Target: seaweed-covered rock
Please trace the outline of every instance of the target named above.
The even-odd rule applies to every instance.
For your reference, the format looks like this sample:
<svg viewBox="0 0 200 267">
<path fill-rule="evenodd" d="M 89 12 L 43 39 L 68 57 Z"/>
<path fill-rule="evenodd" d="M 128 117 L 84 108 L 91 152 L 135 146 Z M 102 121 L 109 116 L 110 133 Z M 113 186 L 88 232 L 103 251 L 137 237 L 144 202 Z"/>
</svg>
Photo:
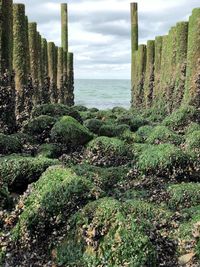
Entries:
<svg viewBox="0 0 200 267">
<path fill-rule="evenodd" d="M 75 105 L 73 108 L 73 109 L 78 111 L 79 112 L 85 112 L 89 109 L 87 107 L 80 105 Z"/>
<path fill-rule="evenodd" d="M 133 266 L 137 267 L 144 266 L 156 266 L 156 255 L 154 248 L 149 239 L 144 233 L 142 227 L 137 224 L 134 217 L 130 216 L 127 216 L 120 202 L 111 198 L 105 198 L 89 204 L 81 211 L 74 216 L 71 221 L 71 227 L 64 240 L 56 250 L 57 260 L 56 258 L 57 263 L 63 266 L 111 266 Z"/>
<path fill-rule="evenodd" d="M 123 134 L 125 131 L 130 130 L 130 127 L 128 125 L 124 124 L 120 125 L 106 124 L 104 125 L 102 125 L 99 130 L 99 135 L 102 136 L 113 137 L 117 137 Z"/>
<path fill-rule="evenodd" d="M 199 155 L 200 153 L 200 130 L 196 131 L 194 131 L 191 133 L 187 135 L 186 142 L 185 144 L 187 149 L 198 153 Z"/>
<path fill-rule="evenodd" d="M 195 131 L 200 131 L 200 123 L 190 123 L 188 127 L 186 129 L 185 134 L 188 135 L 194 132 Z"/>
<path fill-rule="evenodd" d="M 169 186 L 168 188 L 168 192 L 170 197 L 169 204 L 170 208 L 176 210 L 178 209 L 189 208 L 193 206 L 199 205 L 200 201 L 200 184 L 198 183 L 180 183 L 182 184 L 177 184 Z"/>
<path fill-rule="evenodd" d="M 141 127 L 145 125 L 148 125 L 149 123 L 149 121 L 140 116 L 136 115 L 138 116 L 130 115 L 121 115 L 123 116 L 119 116 L 116 121 L 117 121 L 118 124 L 126 124 L 130 126 L 131 130 L 131 131 L 135 132 L 136 131 Z"/>
<path fill-rule="evenodd" d="M 32 117 L 37 117 L 41 115 L 47 115 L 53 117 L 57 117 L 66 116 L 64 115 L 70 116 L 74 118 L 80 122 L 82 123 L 82 119 L 78 111 L 73 108 L 67 106 L 62 104 L 42 104 L 44 105 L 39 105 L 35 107 L 34 108 L 32 112 Z"/>
<path fill-rule="evenodd" d="M 4 185 L 7 186 L 10 191 L 19 192 L 21 193 L 25 191 L 28 185 L 29 184 L 37 180 L 40 176 L 49 166 L 58 164 L 58 162 L 59 161 L 40 157 L 42 158 L 25 157 L 15 155 L 17 156 L 8 156 L 0 158 L 0 178 Z"/>
<path fill-rule="evenodd" d="M 99 130 L 104 123 L 104 122 L 98 119 L 89 119 L 85 121 L 84 122 L 84 126 L 88 128 L 90 132 L 95 133 L 93 134 L 98 134 L 99 132 Z"/>
<path fill-rule="evenodd" d="M 181 144 L 183 140 L 182 136 L 181 136 L 170 130 L 167 127 L 163 126 L 158 126 L 154 128 L 146 140 L 147 143 L 154 144 L 169 143 L 177 145 L 179 145 Z"/>
<path fill-rule="evenodd" d="M 20 217 L 20 221 L 15 227 L 13 235 L 16 238 L 20 238 L 20 242 L 26 241 L 27 235 L 31 238 L 34 237 L 38 241 L 42 241 L 41 245 L 43 246 L 47 237 L 51 234 L 53 230 L 63 225 L 66 221 L 77 209 L 85 204 L 90 197 L 90 191 L 92 187 L 91 183 L 86 179 L 76 175 L 72 170 L 63 168 L 62 166 L 54 166 L 46 170 L 38 181 L 33 185 L 31 193 L 24 202 L 24 208 Z"/>
<path fill-rule="evenodd" d="M 106 168 L 99 167 L 87 164 L 80 164 L 78 165 L 72 166 L 73 171 L 79 176 L 81 176 L 86 177 L 86 178 L 91 180 L 95 185 L 105 192 L 109 194 L 109 195 L 113 193 L 113 187 L 115 187 L 120 181 L 124 181 L 126 179 L 129 168 L 122 166 Z"/>
<path fill-rule="evenodd" d="M 136 134 L 138 138 L 138 141 L 142 143 L 146 141 L 146 140 L 152 132 L 154 128 L 153 127 L 149 125 L 146 125 L 141 127 L 137 130 Z"/>
<path fill-rule="evenodd" d="M 190 167 L 190 163 L 191 164 L 189 155 L 185 154 L 182 150 L 171 144 L 159 144 L 161 145 L 150 146 L 143 150 L 142 151 L 138 158 L 137 167 L 141 172 L 148 175 L 149 174 L 153 174 L 167 177 L 171 176 L 183 178 L 187 178 Z"/>
<path fill-rule="evenodd" d="M 6 154 L 4 155 L 15 153 L 20 153 L 22 148 L 22 145 L 18 138 L 14 137 L 16 136 L 9 135 L 5 135 L 0 133 L 0 154 Z"/>
<path fill-rule="evenodd" d="M 62 148 L 57 144 L 47 143 L 49 144 L 43 144 L 39 147 L 37 152 L 37 156 L 49 158 L 57 158 L 61 156 L 62 152 Z"/>
<path fill-rule="evenodd" d="M 114 166 L 118 166 L 123 165 L 127 163 L 131 160 L 132 155 L 128 146 L 122 141 L 116 138 L 102 137 L 98 137 L 90 142 L 87 147 L 85 155 L 87 161 L 91 164 L 98 166 L 103 166 L 107 167 Z"/>
<path fill-rule="evenodd" d="M 82 125 L 76 120 L 73 118 L 69 116 L 64 116 L 55 124 L 51 131 L 51 139 L 55 142 L 61 143 L 62 144 L 69 148 L 75 147 L 86 144 L 88 142 L 92 139 L 92 135 L 87 128 Z"/>
<path fill-rule="evenodd" d="M 192 122 L 200 122 L 200 114 L 199 110 L 195 107 L 191 106 L 182 106 L 177 110 L 172 113 L 172 114 L 165 118 L 162 124 L 171 128 L 171 129 L 178 130 L 184 130 L 187 125 Z"/>
<path fill-rule="evenodd" d="M 45 141 L 45 139 L 46 139 L 50 137 L 50 132 L 53 126 L 56 122 L 57 120 L 54 118 L 50 116 L 46 115 L 41 115 L 41 116 L 34 118 L 30 120 L 25 124 L 23 128 L 23 132 L 29 134 L 34 137 L 35 137 L 37 141 L 41 143 Z"/>
</svg>

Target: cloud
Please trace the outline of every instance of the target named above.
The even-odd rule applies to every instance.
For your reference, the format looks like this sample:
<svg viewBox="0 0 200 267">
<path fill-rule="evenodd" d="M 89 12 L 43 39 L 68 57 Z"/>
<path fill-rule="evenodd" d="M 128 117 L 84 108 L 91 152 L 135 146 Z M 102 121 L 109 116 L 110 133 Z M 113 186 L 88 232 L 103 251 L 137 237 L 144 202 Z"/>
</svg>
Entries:
<svg viewBox="0 0 200 267">
<path fill-rule="evenodd" d="M 131 49 L 130 38 L 130 0 L 68 0 L 69 18 L 69 44 L 70 50 L 74 52 L 75 56 L 75 78 L 130 78 L 130 53 Z M 156 0 L 152 1 L 146 0 L 138 0 L 139 8 L 139 21 L 140 43 L 146 43 L 147 40 L 152 39 L 159 35 L 165 35 L 169 31 L 170 27 L 174 26 L 178 21 L 187 20 L 193 8 L 199 6 L 199 0 L 167 0 Z M 36 21 L 38 24 L 38 28 L 42 35 L 50 41 L 54 41 L 59 46 L 61 42 L 60 39 L 61 32 L 60 25 L 60 4 L 63 1 L 57 0 L 52 1 L 48 0 L 20 0 L 20 3 L 26 3 L 26 11 L 30 21 Z"/>
</svg>

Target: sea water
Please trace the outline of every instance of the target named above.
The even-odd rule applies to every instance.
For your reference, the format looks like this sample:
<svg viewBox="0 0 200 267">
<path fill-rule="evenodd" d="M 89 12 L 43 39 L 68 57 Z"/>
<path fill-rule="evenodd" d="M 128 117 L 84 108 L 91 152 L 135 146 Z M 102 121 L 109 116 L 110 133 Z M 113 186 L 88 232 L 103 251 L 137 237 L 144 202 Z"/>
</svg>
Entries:
<svg viewBox="0 0 200 267">
<path fill-rule="evenodd" d="M 89 108 L 94 107 L 101 109 L 109 109 L 118 106 L 128 108 L 130 107 L 131 91 L 131 84 L 130 80 L 122 80 L 118 79 L 114 80 L 92 79 L 76 79 L 75 82 L 75 105 L 83 105 Z"/>
</svg>

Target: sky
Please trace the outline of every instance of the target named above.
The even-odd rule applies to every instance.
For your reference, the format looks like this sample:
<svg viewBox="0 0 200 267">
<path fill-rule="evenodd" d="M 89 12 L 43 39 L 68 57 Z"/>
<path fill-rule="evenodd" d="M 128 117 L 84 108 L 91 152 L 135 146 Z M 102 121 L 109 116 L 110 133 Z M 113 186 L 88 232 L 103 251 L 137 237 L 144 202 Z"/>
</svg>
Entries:
<svg viewBox="0 0 200 267">
<path fill-rule="evenodd" d="M 74 53 L 75 75 L 75 79 L 130 79 L 131 59 L 130 26 L 130 0 L 68 0 L 69 26 L 69 50 Z M 155 36 L 167 34 L 170 28 L 180 21 L 188 20 L 193 8 L 200 7 L 200 0 L 138 0 L 139 16 L 139 36 L 140 44 L 145 43 L 149 40 L 155 38 Z M 36 21 L 38 24 L 38 31 L 49 41 L 54 41 L 56 45 L 60 46 L 61 42 L 60 37 L 61 33 L 60 18 L 60 3 L 66 2 L 61 0 L 14 0 L 15 3 L 24 3 L 26 6 L 26 12 L 30 22 Z"/>
</svg>

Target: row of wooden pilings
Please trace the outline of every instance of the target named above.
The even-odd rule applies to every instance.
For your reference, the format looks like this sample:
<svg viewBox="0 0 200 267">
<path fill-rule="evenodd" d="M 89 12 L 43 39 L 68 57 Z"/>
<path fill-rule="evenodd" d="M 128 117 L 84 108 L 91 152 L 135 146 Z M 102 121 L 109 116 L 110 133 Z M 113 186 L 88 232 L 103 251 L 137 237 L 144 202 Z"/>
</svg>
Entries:
<svg viewBox="0 0 200 267">
<path fill-rule="evenodd" d="M 139 45 L 138 42 L 138 7 L 137 3 L 131 3 L 131 28 L 132 50 L 132 68 L 131 72 L 132 78 L 132 107 L 142 109 L 154 108 L 165 109 L 167 113 L 169 113 L 178 108 L 183 104 L 188 104 L 195 105 L 198 109 L 200 106 L 200 8 L 194 9 L 188 21 L 178 22 L 175 26 L 171 28 L 168 34 L 164 36 L 159 36 L 152 40 L 147 41 L 147 45 Z"/>
<path fill-rule="evenodd" d="M 48 42 L 38 31 L 36 22 L 29 22 L 25 12 L 25 4 L 13 4 L 13 0 L 0 0 L 0 132 L 12 132 L 15 128 L 17 123 L 22 121 L 28 118 L 34 105 L 49 103 L 58 103 L 65 104 L 70 106 L 74 104 L 74 84 L 73 61 L 73 53 L 68 53 L 68 11 L 67 4 L 61 4 L 61 38 L 62 46 L 58 47 L 52 42 Z"/>
</svg>

